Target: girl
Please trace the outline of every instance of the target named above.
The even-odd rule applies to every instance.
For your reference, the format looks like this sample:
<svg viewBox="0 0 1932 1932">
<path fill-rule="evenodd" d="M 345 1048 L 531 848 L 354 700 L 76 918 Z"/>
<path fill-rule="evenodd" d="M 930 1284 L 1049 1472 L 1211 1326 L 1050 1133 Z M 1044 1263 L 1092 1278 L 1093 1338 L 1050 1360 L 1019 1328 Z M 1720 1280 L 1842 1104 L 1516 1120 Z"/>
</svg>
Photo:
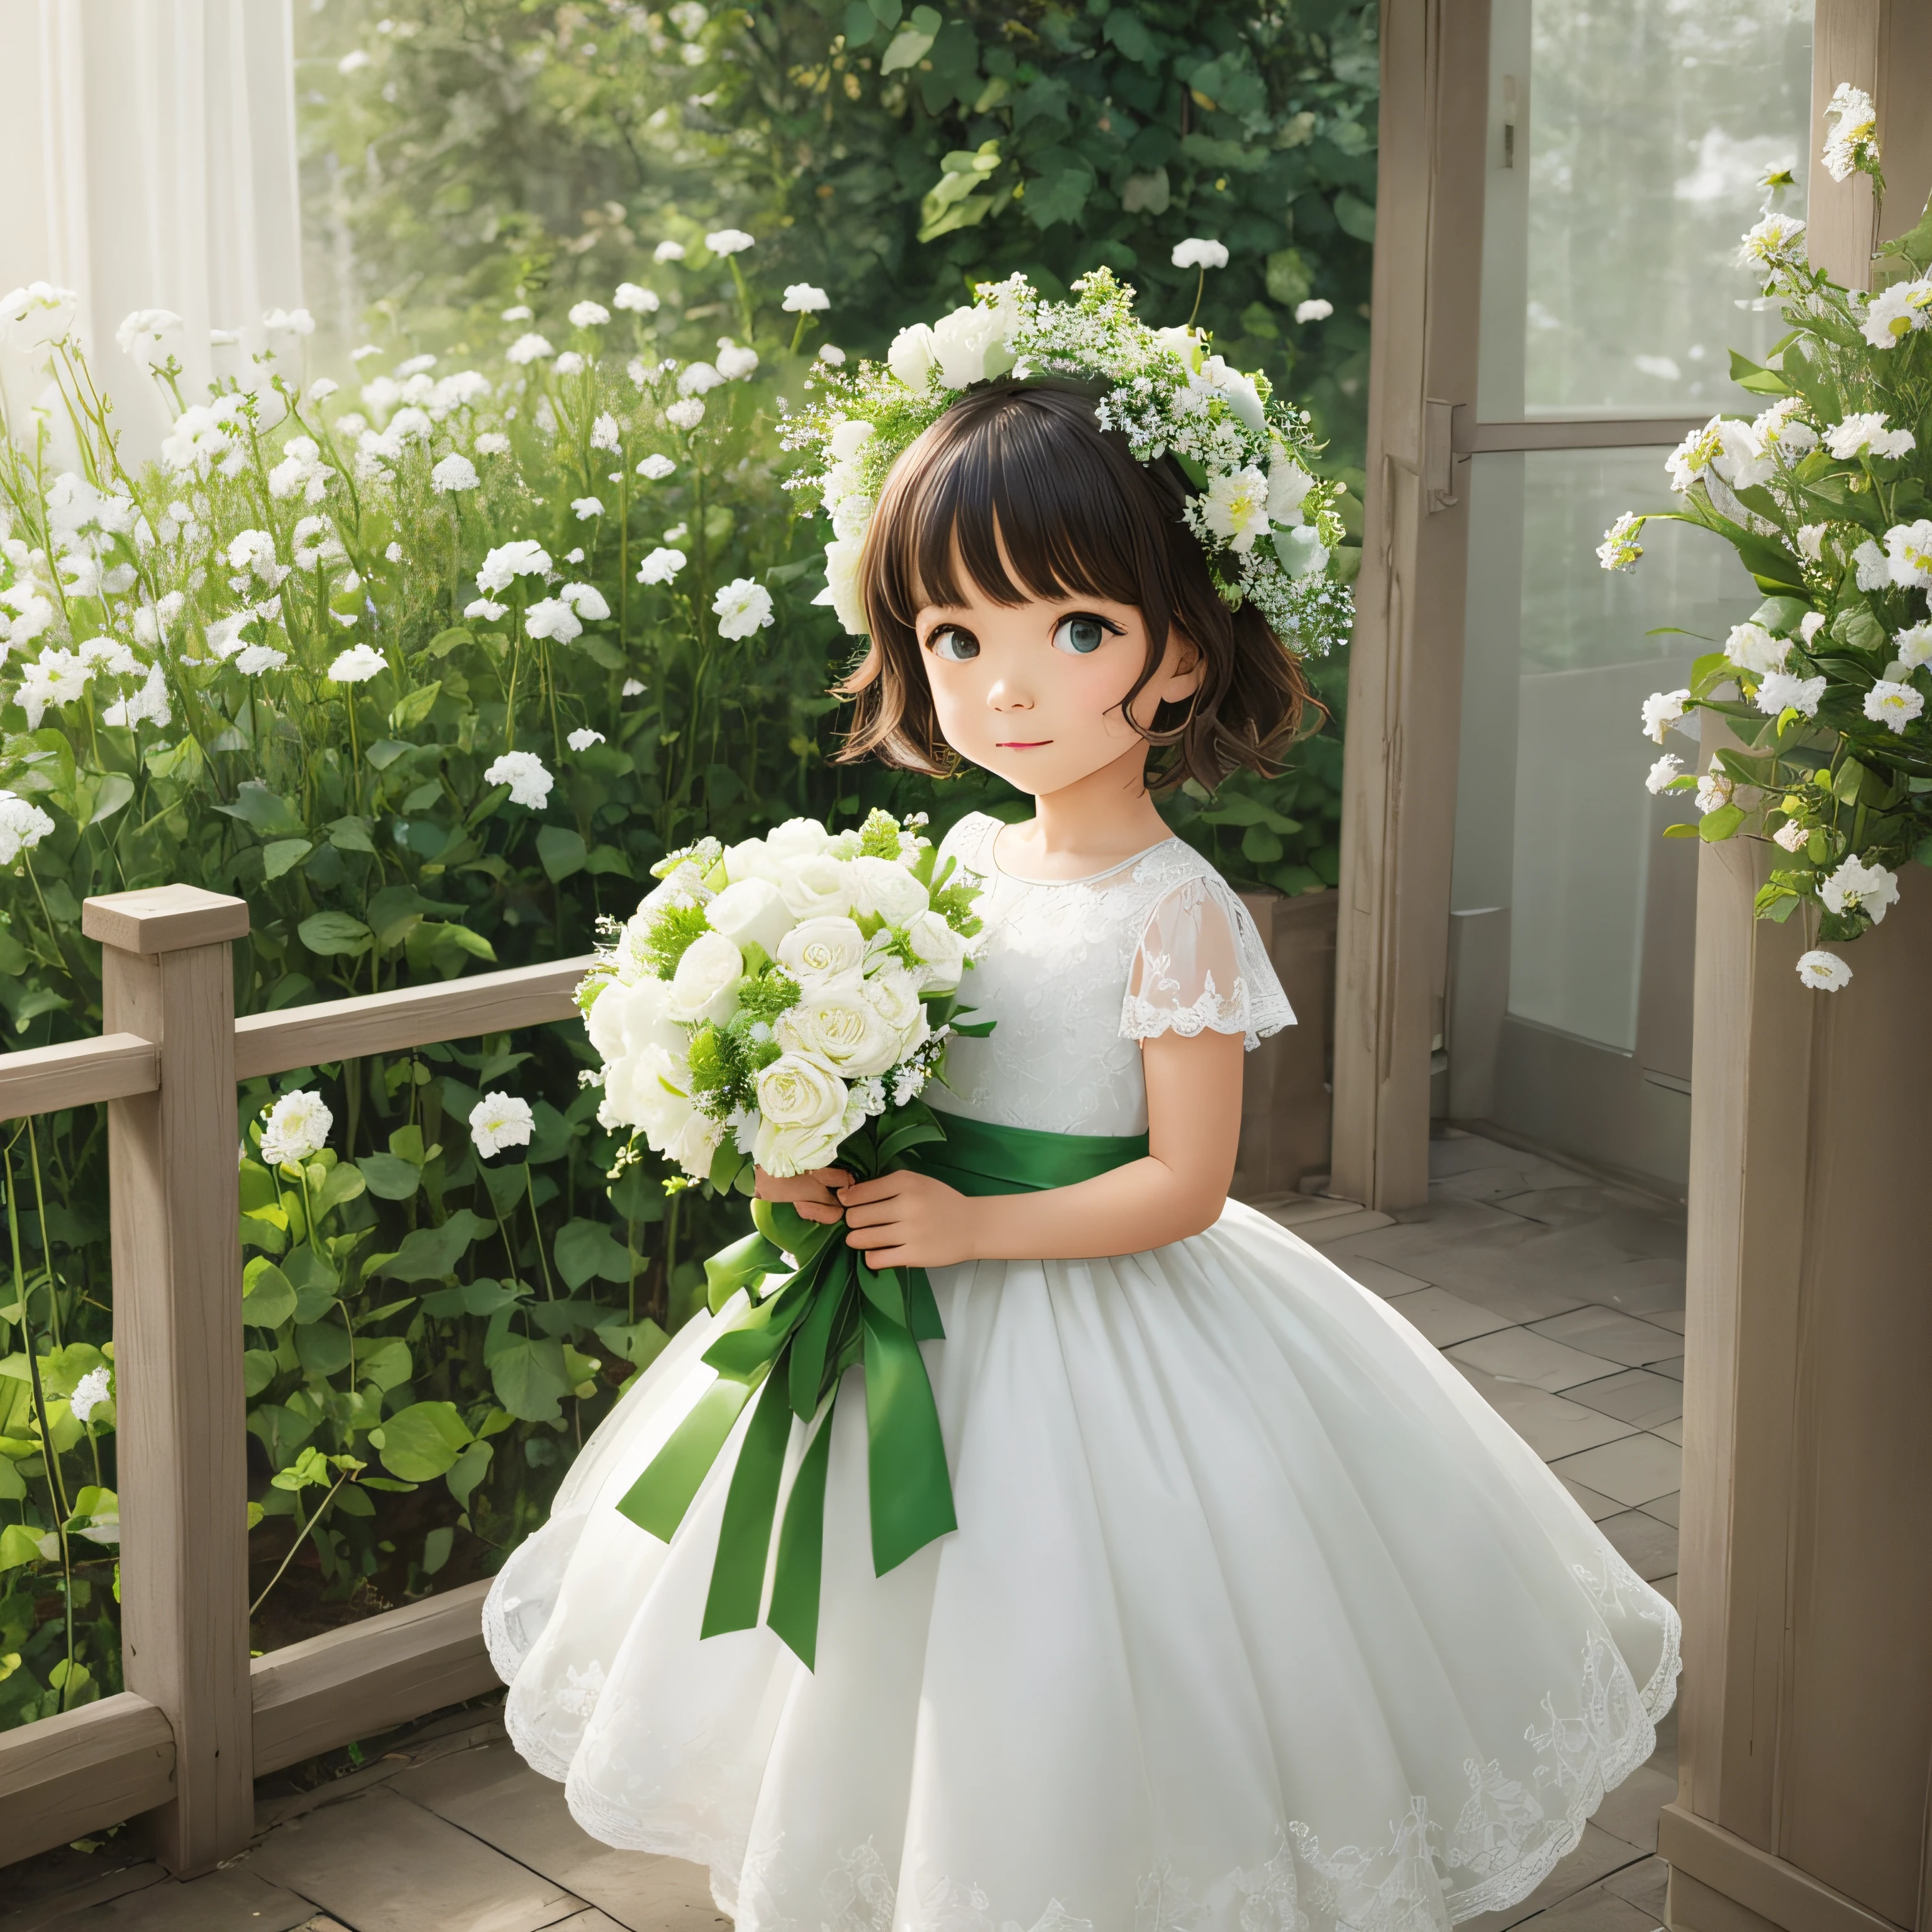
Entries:
<svg viewBox="0 0 1932 1932">
<path fill-rule="evenodd" d="M 946 1339 L 924 1345 L 950 1456 L 959 1528 L 880 1578 L 869 1557 L 862 1402 L 835 1412 L 815 1670 L 761 1629 L 699 1640 L 735 1437 L 668 1546 L 632 1526 L 614 1505 L 712 1378 L 699 1358 L 723 1316 L 692 1321 L 632 1390 L 571 1472 L 549 1525 L 510 1558 L 485 1616 L 514 1742 L 600 1838 L 700 1862 L 742 1932 L 1410 1932 L 1514 1904 L 1575 1844 L 1604 1792 L 1649 1756 L 1678 1672 L 1676 1613 L 1631 1572 L 1536 1456 L 1408 1324 L 1292 1234 L 1226 1196 L 1236 1155 L 1243 1048 L 1294 1017 L 1241 904 L 1208 862 L 1166 832 L 1148 792 L 1190 774 L 1210 785 L 1292 730 L 1305 697 L 1297 667 L 1256 608 L 1218 594 L 1189 482 L 1171 454 L 1144 461 L 1075 386 L 1012 379 L 970 385 L 892 466 L 866 536 L 856 584 L 872 646 L 846 687 L 858 710 L 847 754 L 939 772 L 964 759 L 1034 796 L 1029 822 L 965 818 L 944 850 L 986 882 L 986 934 L 966 995 L 992 1034 L 952 1042 L 940 1113 L 1040 1137 L 1104 1136 L 1108 1170 L 1068 1185 L 971 1197 L 918 1170 L 858 1184 L 837 1168 L 760 1189 L 848 1233 L 873 1264 L 930 1270 Z"/>
</svg>

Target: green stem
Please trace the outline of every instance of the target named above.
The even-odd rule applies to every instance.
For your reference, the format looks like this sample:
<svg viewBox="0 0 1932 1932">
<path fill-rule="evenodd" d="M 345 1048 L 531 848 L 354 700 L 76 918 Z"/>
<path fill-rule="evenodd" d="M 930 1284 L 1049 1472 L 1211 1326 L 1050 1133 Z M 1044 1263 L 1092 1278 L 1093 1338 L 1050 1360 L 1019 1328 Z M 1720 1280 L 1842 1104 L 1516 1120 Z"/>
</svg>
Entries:
<svg viewBox="0 0 1932 1932">
<path fill-rule="evenodd" d="M 525 1166 L 526 1195 L 532 1220 L 532 1228 L 544 1281 L 547 1300 L 554 1300 L 556 1297 L 535 1198 L 533 1176 L 526 1160 Z"/>
<path fill-rule="evenodd" d="M 347 1472 L 340 1474 L 313 1516 L 304 1521 L 302 1518 L 298 1499 L 296 1504 L 298 1528 L 288 1550 L 269 1582 L 250 1606 L 249 1615 L 252 1620 L 280 1579 L 302 1544 L 319 1526 L 343 1484 L 349 1479 Z"/>
</svg>

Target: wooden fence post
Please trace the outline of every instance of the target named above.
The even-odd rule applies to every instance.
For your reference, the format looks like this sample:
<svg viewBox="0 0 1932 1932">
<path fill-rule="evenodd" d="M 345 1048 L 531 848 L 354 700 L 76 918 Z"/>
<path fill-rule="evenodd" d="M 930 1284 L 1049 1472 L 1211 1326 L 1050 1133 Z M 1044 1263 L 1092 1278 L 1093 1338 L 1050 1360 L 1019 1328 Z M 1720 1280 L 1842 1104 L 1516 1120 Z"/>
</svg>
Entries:
<svg viewBox="0 0 1932 1932">
<path fill-rule="evenodd" d="M 158 1858 L 176 1874 L 201 1872 L 244 1847 L 253 1829 L 253 1768 L 248 1610 L 247 1493 L 231 944 L 250 929 L 244 901 L 177 885 L 88 899 L 82 931 L 103 944 L 104 1029 L 151 1040 L 160 1050 L 159 1091 L 109 1102 L 112 1249 L 118 1420 L 124 1667 L 127 1688 L 158 1706 L 172 1726 L 176 1744 L 174 1798 L 153 1814 Z"/>
</svg>

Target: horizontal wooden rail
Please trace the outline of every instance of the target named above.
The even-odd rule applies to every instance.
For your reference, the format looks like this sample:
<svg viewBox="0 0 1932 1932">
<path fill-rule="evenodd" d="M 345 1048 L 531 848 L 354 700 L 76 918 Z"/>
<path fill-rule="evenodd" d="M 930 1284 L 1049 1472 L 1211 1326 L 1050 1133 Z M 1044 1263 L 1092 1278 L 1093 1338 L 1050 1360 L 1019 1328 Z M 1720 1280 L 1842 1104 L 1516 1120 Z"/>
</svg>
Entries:
<svg viewBox="0 0 1932 1932">
<path fill-rule="evenodd" d="M 239 1079 L 568 1018 L 575 1011 L 573 992 L 593 960 L 585 957 L 243 1017 L 236 1021 L 236 1076 Z"/>
<path fill-rule="evenodd" d="M 176 1750 L 172 1731 L 164 1713 L 145 1697 L 124 1693 L 0 1734 L 0 1864 L 70 1841 L 84 1833 L 166 1803 L 172 1796 Z"/>
<path fill-rule="evenodd" d="M 500 1688 L 483 1644 L 480 1611 L 490 1585 L 482 1581 L 268 1653 L 251 1661 L 254 1771 L 258 1776 Z"/>
<path fill-rule="evenodd" d="M 1790 1932 L 1898 1932 L 1891 1921 L 1850 1899 L 1820 1880 L 1685 1808 L 1680 1800 L 1664 1805 L 1658 1821 L 1658 1854 L 1671 1865 L 1676 1882 L 1687 1879 L 1698 1889 L 1697 1910 L 1676 1921 L 1702 1927 L 1736 1924 L 1751 1915 Z"/>
<path fill-rule="evenodd" d="M 86 1040 L 0 1054 L 0 1120 L 153 1092 L 160 1084 L 160 1056 L 156 1044 L 133 1033 L 118 1032 Z"/>
</svg>

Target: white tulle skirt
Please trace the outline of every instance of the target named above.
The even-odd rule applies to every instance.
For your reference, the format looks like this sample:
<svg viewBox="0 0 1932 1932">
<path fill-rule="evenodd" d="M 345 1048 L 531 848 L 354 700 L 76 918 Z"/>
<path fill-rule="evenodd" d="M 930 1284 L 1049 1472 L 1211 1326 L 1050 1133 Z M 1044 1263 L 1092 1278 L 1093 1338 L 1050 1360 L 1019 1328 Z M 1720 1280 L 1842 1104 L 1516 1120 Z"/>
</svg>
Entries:
<svg viewBox="0 0 1932 1932">
<path fill-rule="evenodd" d="M 513 1554 L 489 1597 L 484 1622 L 514 1744 L 600 1840 L 700 1862 L 741 1932 L 1421 1932 L 1520 1900 L 1574 1845 L 1603 1795 L 1650 1755 L 1679 1669 L 1677 1614 L 1618 1557 L 1540 1461 L 1413 1329 L 1309 1246 L 1235 1203 L 1206 1234 L 1156 1251 L 1100 1261 L 968 1264 L 932 1275 L 947 1340 L 925 1346 L 949 1449 L 960 1528 L 881 1580 L 869 1557 L 863 1403 L 856 1372 L 833 1420 L 817 1670 L 809 1672 L 766 1628 L 699 1640 L 735 1436 L 668 1546 L 618 1515 L 615 1505 L 712 1378 L 700 1358 L 722 1317 L 692 1322 L 628 1393 L 571 1470 L 548 1525 Z M 787 1484 L 806 1437 L 795 1424 Z"/>
</svg>

